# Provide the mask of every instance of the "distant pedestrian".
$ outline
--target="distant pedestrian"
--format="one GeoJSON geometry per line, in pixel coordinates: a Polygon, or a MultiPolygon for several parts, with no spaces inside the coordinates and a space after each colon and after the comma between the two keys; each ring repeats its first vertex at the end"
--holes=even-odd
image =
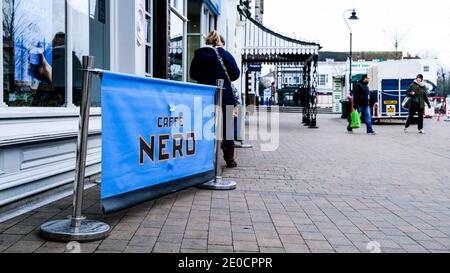
{"type": "MultiPolygon", "coordinates": [[[[370,79],[366,73],[362,78],[354,87],[353,92],[353,101],[354,107],[359,113],[364,115],[367,127],[367,134],[374,135],[377,133],[373,130],[372,121],[372,115],[370,107],[371,103],[370,104],[371,96],[370,91],[368,86],[370,79]]],[[[353,129],[349,126],[351,126],[351,119],[347,128],[348,132],[353,132],[353,129]]]]}
{"type": "Polygon", "coordinates": [[[294,92],[293,99],[295,108],[296,107],[300,106],[299,105],[299,91],[300,93],[299,89],[296,89],[294,92]]]}
{"type": "Polygon", "coordinates": [[[419,74],[414,82],[410,87],[407,92],[407,96],[410,98],[409,102],[409,106],[407,105],[408,110],[409,108],[409,116],[405,126],[404,132],[408,134],[408,129],[413,122],[416,114],[418,114],[418,128],[420,134],[424,134],[424,123],[425,103],[431,109],[431,105],[428,98],[426,86],[424,82],[424,76],[421,74],[419,74]]]}
{"type": "Polygon", "coordinates": [[[274,81],[271,86],[271,91],[270,106],[275,105],[276,101],[276,95],[277,91],[276,84],[274,81]]]}

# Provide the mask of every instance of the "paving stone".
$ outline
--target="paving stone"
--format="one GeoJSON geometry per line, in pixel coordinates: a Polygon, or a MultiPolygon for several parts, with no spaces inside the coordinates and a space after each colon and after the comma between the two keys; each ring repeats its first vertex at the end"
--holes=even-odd
{"type": "Polygon", "coordinates": [[[157,240],[157,237],[135,235],[128,244],[130,246],[147,247],[152,248],[155,244],[157,240]]]}
{"type": "Polygon", "coordinates": [[[433,251],[449,251],[450,253],[450,249],[448,249],[443,245],[435,241],[417,241],[417,243],[418,243],[424,247],[428,250],[433,251]]]}
{"type": "Polygon", "coordinates": [[[353,244],[350,240],[345,237],[328,237],[327,240],[331,245],[336,246],[353,246],[353,244]]]}
{"type": "Polygon", "coordinates": [[[221,245],[208,245],[208,253],[232,253],[234,252],[233,247],[232,245],[227,246],[221,245]]]}
{"type": "Polygon", "coordinates": [[[274,254],[281,253],[286,253],[285,249],[283,248],[260,248],[260,253],[270,253],[274,254]]]}
{"type": "Polygon", "coordinates": [[[180,253],[185,253],[198,254],[207,253],[207,250],[205,249],[183,249],[183,247],[180,251],[180,253]]]}
{"type": "Polygon", "coordinates": [[[303,238],[299,235],[279,235],[280,239],[283,243],[284,244],[305,244],[305,242],[303,238]]]}
{"type": "Polygon", "coordinates": [[[173,243],[177,244],[181,244],[184,235],[183,234],[169,233],[161,233],[158,238],[157,241],[160,242],[173,243]]]}
{"type": "Polygon", "coordinates": [[[383,253],[392,254],[402,254],[406,253],[406,251],[400,248],[383,248],[382,251],[383,253]]]}
{"type": "Polygon", "coordinates": [[[153,253],[178,253],[180,252],[181,244],[174,243],[158,242],[157,242],[153,250],[153,253]]]}
{"type": "Polygon", "coordinates": [[[351,254],[360,253],[360,252],[356,247],[352,246],[337,246],[333,248],[336,253],[340,253],[351,254]]]}
{"type": "Polygon", "coordinates": [[[120,240],[106,239],[99,245],[97,250],[104,251],[116,251],[123,252],[126,248],[129,242],[128,240],[120,240]]]}
{"type": "Polygon", "coordinates": [[[208,244],[215,245],[220,245],[231,246],[232,244],[232,237],[230,236],[218,236],[212,235],[210,234],[208,238],[208,244]]]}
{"type": "Polygon", "coordinates": [[[429,253],[429,251],[422,246],[417,244],[413,245],[401,245],[402,249],[403,249],[408,253],[429,253]]]}
{"type": "Polygon", "coordinates": [[[285,243],[284,248],[287,254],[288,253],[312,253],[306,244],[286,244],[285,243]]]}
{"type": "Polygon", "coordinates": [[[278,239],[265,239],[267,238],[260,239],[258,238],[257,242],[260,247],[267,247],[276,248],[281,247],[283,246],[280,240],[278,239]]]}
{"type": "Polygon", "coordinates": [[[57,248],[53,248],[41,247],[34,252],[34,253],[45,254],[57,254],[64,253],[65,251],[65,249],[57,248]]]}
{"type": "Polygon", "coordinates": [[[3,232],[3,234],[20,235],[26,235],[30,233],[36,229],[36,226],[21,225],[19,224],[10,228],[3,232]]]}
{"type": "Polygon", "coordinates": [[[304,240],[320,240],[324,241],[326,240],[322,233],[302,232],[301,235],[302,236],[304,240]]]}
{"type": "Polygon", "coordinates": [[[233,241],[253,242],[256,242],[257,240],[255,234],[247,233],[233,233],[233,241]]]}
{"type": "Polygon", "coordinates": [[[109,239],[118,240],[131,240],[131,238],[135,235],[136,231],[127,231],[117,230],[113,230],[109,236],[108,237],[109,239]]]}
{"type": "Polygon", "coordinates": [[[139,228],[134,235],[141,236],[151,236],[158,237],[161,231],[161,229],[157,228],[139,228]]]}
{"type": "Polygon", "coordinates": [[[41,247],[44,243],[45,242],[27,241],[20,241],[18,242],[17,242],[13,245],[5,250],[4,253],[31,253],[35,251],[41,247]]]}
{"type": "Polygon", "coordinates": [[[205,250],[206,252],[208,242],[206,239],[184,239],[182,244],[181,247],[182,249],[186,249],[205,250]]]}
{"type": "Polygon", "coordinates": [[[208,231],[196,230],[186,230],[185,235],[184,233],[184,238],[191,239],[208,239],[208,231]]]}
{"type": "Polygon", "coordinates": [[[237,241],[233,241],[233,245],[235,253],[236,252],[240,252],[244,251],[249,252],[259,252],[259,248],[257,243],[255,242],[250,242],[244,241],[246,242],[237,241]]]}
{"type": "Polygon", "coordinates": [[[316,250],[333,250],[333,248],[328,242],[324,241],[314,241],[306,240],[306,244],[307,244],[311,251],[316,250]]]}
{"type": "Polygon", "coordinates": [[[4,246],[8,247],[14,244],[20,240],[20,239],[24,237],[23,235],[4,234],[0,234],[0,246],[4,246]]]}

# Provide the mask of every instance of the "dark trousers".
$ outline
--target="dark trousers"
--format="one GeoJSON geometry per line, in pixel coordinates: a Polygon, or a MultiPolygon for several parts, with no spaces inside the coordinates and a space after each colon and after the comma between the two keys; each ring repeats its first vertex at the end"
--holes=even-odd
{"type": "Polygon", "coordinates": [[[230,148],[234,148],[235,146],[234,137],[235,139],[235,135],[234,128],[235,130],[233,112],[232,110],[234,105],[229,105],[225,104],[222,106],[223,116],[223,137],[222,148],[225,149],[230,148]]]}
{"type": "MultiPolygon", "coordinates": [[[[372,122],[372,114],[370,108],[370,106],[359,106],[354,108],[361,114],[364,114],[365,121],[367,128],[367,133],[372,133],[374,132],[372,122]]],[[[349,124],[347,128],[348,131],[352,131],[351,127],[350,126],[352,121],[350,116],[348,119],[349,120],[349,124]]]]}
{"type": "Polygon", "coordinates": [[[424,128],[424,109],[422,109],[415,107],[411,107],[409,111],[409,116],[405,126],[405,128],[409,128],[412,123],[414,122],[414,118],[417,112],[418,114],[418,129],[421,130],[424,128]]]}

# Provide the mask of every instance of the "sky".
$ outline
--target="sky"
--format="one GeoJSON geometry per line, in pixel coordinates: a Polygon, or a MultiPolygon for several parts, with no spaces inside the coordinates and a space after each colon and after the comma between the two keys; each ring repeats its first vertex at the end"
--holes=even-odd
{"type": "MultiPolygon", "coordinates": [[[[426,56],[436,56],[441,66],[450,69],[450,0],[429,0],[425,1],[411,0],[315,0],[311,1],[305,0],[264,0],[264,25],[278,32],[301,39],[319,42],[323,47],[322,51],[350,51],[349,30],[343,18],[344,11],[348,9],[355,9],[360,20],[350,22],[353,33],[353,47],[355,51],[378,51],[395,50],[393,37],[397,33],[400,38],[399,50],[413,55],[426,56]]],[[[351,17],[351,12],[347,12],[346,18],[351,17]]]]}

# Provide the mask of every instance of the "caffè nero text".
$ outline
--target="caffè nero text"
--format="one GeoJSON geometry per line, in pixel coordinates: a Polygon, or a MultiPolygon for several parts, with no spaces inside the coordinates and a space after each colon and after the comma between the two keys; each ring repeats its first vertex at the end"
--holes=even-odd
{"type": "MultiPolygon", "coordinates": [[[[163,162],[179,158],[181,159],[187,157],[194,156],[196,152],[196,137],[194,132],[190,132],[186,133],[179,133],[169,134],[151,135],[147,137],[139,136],[139,160],[140,165],[144,165],[148,160],[153,164],[157,162],[163,162]]],[[[175,128],[173,127],[182,128],[183,126],[183,117],[158,117],[157,122],[158,129],[175,128]]]]}

